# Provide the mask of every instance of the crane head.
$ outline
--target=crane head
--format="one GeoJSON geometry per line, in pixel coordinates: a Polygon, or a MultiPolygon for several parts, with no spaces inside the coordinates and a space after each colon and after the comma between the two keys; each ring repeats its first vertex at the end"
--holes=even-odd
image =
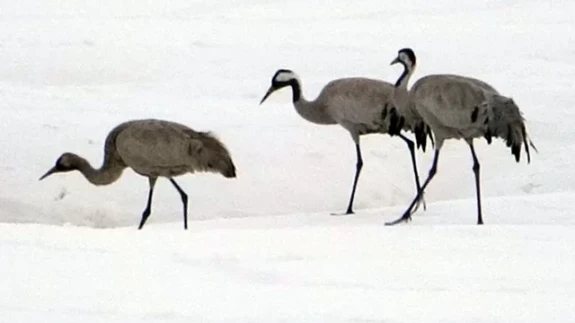
{"type": "Polygon", "coordinates": [[[410,68],[416,65],[416,57],[413,50],[410,48],[404,48],[398,51],[398,55],[390,64],[390,65],[394,65],[395,64],[400,63],[406,67],[410,68]]]}
{"type": "Polygon", "coordinates": [[[261,105],[273,92],[278,90],[287,86],[291,86],[299,82],[297,75],[293,71],[285,69],[279,69],[272,78],[270,87],[260,102],[261,105]]]}
{"type": "Polygon", "coordinates": [[[55,173],[66,172],[72,171],[77,169],[75,161],[77,160],[77,156],[73,154],[69,153],[63,153],[57,160],[55,166],[50,169],[42,176],[41,176],[39,180],[42,180],[47,177],[55,173]]]}

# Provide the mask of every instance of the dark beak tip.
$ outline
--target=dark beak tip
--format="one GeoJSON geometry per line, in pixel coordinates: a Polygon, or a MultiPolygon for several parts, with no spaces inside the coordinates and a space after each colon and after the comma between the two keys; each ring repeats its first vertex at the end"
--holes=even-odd
{"type": "Polygon", "coordinates": [[[263,102],[276,90],[272,87],[270,87],[263,97],[260,102],[260,105],[264,103],[263,102]]]}
{"type": "Polygon", "coordinates": [[[56,170],[57,169],[53,168],[49,170],[43,175],[39,178],[39,181],[43,181],[42,180],[56,172],[56,170]]]}

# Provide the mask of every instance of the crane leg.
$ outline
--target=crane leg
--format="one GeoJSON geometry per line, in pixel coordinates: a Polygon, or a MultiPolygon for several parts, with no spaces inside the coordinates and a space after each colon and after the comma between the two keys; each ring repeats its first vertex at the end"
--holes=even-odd
{"type": "Polygon", "coordinates": [[[187,222],[188,204],[188,197],[187,195],[176,182],[173,178],[169,178],[170,181],[174,186],[180,194],[183,205],[183,213],[184,225],[184,229],[187,230],[188,226],[187,222]]]}
{"type": "Polygon", "coordinates": [[[439,150],[440,149],[436,148],[433,162],[431,168],[430,168],[428,177],[414,199],[401,217],[391,222],[384,223],[387,225],[393,225],[411,220],[411,216],[414,207],[422,197],[424,191],[431,180],[437,172],[437,168],[439,155],[439,150]]]}
{"type": "MultiPolygon", "coordinates": [[[[410,151],[413,170],[414,172],[417,191],[417,192],[421,191],[421,187],[419,178],[418,173],[416,160],[415,151],[415,146],[413,141],[401,134],[397,135],[405,141],[410,151]]],[[[426,205],[424,197],[424,193],[421,193],[421,197],[420,201],[424,204],[423,205],[424,210],[426,210],[426,205]]]]}
{"type": "Polygon", "coordinates": [[[346,213],[344,214],[353,214],[353,204],[357,185],[360,173],[363,166],[363,162],[361,153],[360,144],[356,142],[356,150],[357,156],[356,171],[355,175],[351,194],[349,202],[346,213]]]}
{"type": "Polygon", "coordinates": [[[472,142],[468,142],[472,155],[474,164],[473,165],[473,170],[475,177],[476,196],[477,202],[477,209],[478,215],[477,222],[478,226],[483,224],[482,213],[481,199],[480,184],[480,165],[473,146],[472,142]]]}
{"type": "Polygon", "coordinates": [[[153,192],[155,184],[157,178],[153,177],[149,177],[149,193],[147,202],[147,206],[143,212],[141,220],[139,225],[138,230],[141,230],[151,213],[151,208],[153,192]]]}

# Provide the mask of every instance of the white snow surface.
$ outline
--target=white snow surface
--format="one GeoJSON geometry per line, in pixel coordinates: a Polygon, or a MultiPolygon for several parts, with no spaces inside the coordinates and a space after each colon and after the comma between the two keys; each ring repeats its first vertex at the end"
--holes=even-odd
{"type": "MultiPolygon", "coordinates": [[[[433,1],[207,0],[144,1],[0,0],[0,26],[0,314],[0,322],[326,322],[575,322],[575,159],[573,121],[575,117],[575,1],[488,0],[433,1]],[[456,73],[483,79],[517,102],[527,121],[528,132],[538,148],[530,164],[516,162],[502,141],[476,143],[481,166],[485,226],[476,226],[475,194],[470,151],[462,141],[448,141],[441,154],[438,174],[426,192],[427,211],[418,210],[410,224],[386,228],[383,223],[400,216],[415,192],[408,152],[402,140],[379,135],[361,137],[365,165],[360,179],[353,216],[329,216],[345,210],[355,168],[355,151],[349,134],[339,126],[320,126],[306,122],[293,110],[289,89],[274,93],[261,107],[259,103],[277,69],[286,68],[297,72],[308,100],[314,98],[328,81],[339,77],[366,76],[394,82],[402,70],[388,65],[402,47],[412,47],[418,56],[417,78],[433,73],[456,73]],[[237,179],[206,173],[176,178],[190,197],[190,231],[182,228],[180,196],[166,179],[157,182],[152,215],[141,232],[136,229],[147,198],[147,180],[128,169],[115,184],[102,187],[91,186],[79,173],[57,174],[39,182],[38,178],[53,165],[60,153],[71,151],[86,157],[96,168],[101,163],[105,136],[119,122],[142,118],[159,118],[181,122],[195,129],[212,131],[228,146],[237,167],[237,179]]],[[[425,179],[433,154],[418,152],[420,175],[425,179]]]]}

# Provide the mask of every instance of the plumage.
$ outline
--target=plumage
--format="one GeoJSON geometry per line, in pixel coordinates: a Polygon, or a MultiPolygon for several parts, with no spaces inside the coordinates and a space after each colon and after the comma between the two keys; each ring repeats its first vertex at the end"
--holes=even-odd
{"type": "MultiPolygon", "coordinates": [[[[422,186],[423,191],[436,173],[439,153],[445,140],[450,139],[464,139],[470,147],[474,163],[472,168],[475,176],[478,224],[483,224],[481,205],[479,174],[480,166],[473,145],[473,138],[484,137],[490,145],[493,137],[502,138],[511,149],[511,153],[515,156],[516,161],[520,160],[522,145],[525,150],[528,162],[530,162],[530,146],[535,149],[526,132],[524,119],[518,107],[512,99],[501,95],[490,85],[480,80],[463,76],[446,74],[425,76],[416,82],[408,92],[407,85],[416,65],[416,58],[414,53],[409,47],[399,51],[397,57],[391,64],[400,63],[404,66],[404,71],[396,83],[395,88],[394,98],[398,97],[404,109],[417,111],[424,121],[432,130],[435,140],[435,157],[427,179],[422,186]]],[[[419,193],[401,218],[388,224],[395,224],[410,219],[413,207],[420,197],[419,193]]]]}
{"type": "Polygon", "coordinates": [[[226,147],[216,138],[208,132],[198,132],[182,124],[163,120],[149,119],[128,121],[121,124],[112,129],[106,138],[104,148],[104,158],[102,166],[98,169],[94,169],[87,160],[73,153],[64,153],[57,160],[55,165],[39,179],[41,180],[52,174],[77,170],[91,183],[95,185],[108,185],[118,180],[124,169],[128,167],[132,169],[137,173],[149,179],[149,188],[148,202],[139,226],[140,230],[151,213],[151,201],[155,183],[158,177],[167,177],[181,195],[184,212],[184,228],[187,229],[187,195],[172,178],[186,173],[203,172],[217,172],[228,178],[232,178],[236,176],[234,164],[226,147]]]}
{"type": "Polygon", "coordinates": [[[339,124],[349,132],[355,144],[357,161],[353,186],[346,214],[353,214],[353,204],[357,183],[363,164],[360,146],[360,135],[379,133],[392,135],[397,135],[407,143],[411,156],[416,185],[419,189],[419,183],[413,141],[401,134],[401,130],[416,132],[417,146],[425,151],[427,135],[431,136],[429,128],[423,124],[423,120],[415,114],[401,113],[392,103],[393,85],[384,81],[360,77],[339,79],[329,82],[321,91],[316,99],[312,101],[306,100],[302,94],[301,83],[297,75],[290,70],[280,69],[272,77],[271,86],[259,104],[264,102],[273,92],[285,87],[291,87],[293,96],[292,100],[297,113],[306,120],[315,124],[326,125],[339,124]]]}

